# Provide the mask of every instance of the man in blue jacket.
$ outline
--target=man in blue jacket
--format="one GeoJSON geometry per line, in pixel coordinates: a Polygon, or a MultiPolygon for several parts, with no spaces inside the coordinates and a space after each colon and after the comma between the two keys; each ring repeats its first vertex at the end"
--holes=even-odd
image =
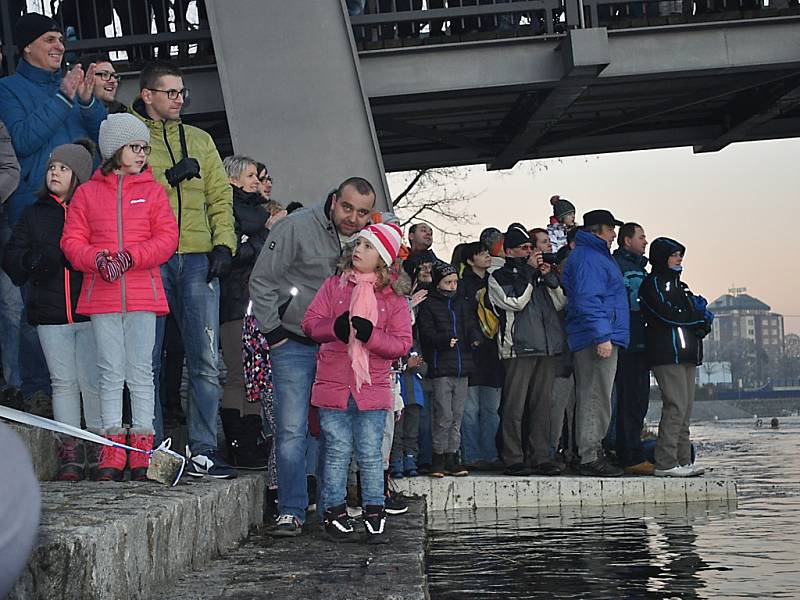
{"type": "MultiPolygon", "coordinates": [[[[64,56],[63,36],[57,21],[37,13],[29,13],[18,19],[14,31],[14,41],[21,54],[16,74],[0,80],[0,119],[7,127],[20,167],[20,179],[18,187],[5,203],[0,233],[3,243],[9,239],[11,230],[25,208],[33,204],[44,182],[46,166],[52,150],[59,145],[73,142],[76,138],[90,138],[97,144],[100,123],[107,117],[105,106],[94,98],[94,64],[85,73],[79,65],[62,76],[61,67],[64,56]]],[[[49,389],[49,377],[34,330],[21,320],[22,302],[16,302],[19,292],[3,274],[0,278],[0,298],[4,299],[0,310],[5,321],[20,323],[20,347],[26,363],[20,365],[23,392],[27,397],[49,389]]]]}
{"type": "Polygon", "coordinates": [[[590,476],[620,476],[624,471],[605,460],[601,441],[608,430],[611,417],[611,394],[616,370],[618,349],[627,347],[629,339],[629,310],[627,294],[621,272],[610,252],[610,246],[616,237],[615,228],[624,224],[606,210],[594,210],[583,215],[583,229],[577,233],[575,248],[567,259],[563,274],[562,283],[568,298],[566,318],[566,326],[569,348],[574,354],[574,366],[576,385],[576,435],[581,464],[579,474],[590,476]]]}

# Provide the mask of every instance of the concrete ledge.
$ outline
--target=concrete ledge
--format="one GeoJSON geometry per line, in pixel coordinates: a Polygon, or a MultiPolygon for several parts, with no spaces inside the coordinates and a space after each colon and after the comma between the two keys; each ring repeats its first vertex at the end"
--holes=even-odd
{"type": "Polygon", "coordinates": [[[29,452],[37,478],[41,481],[53,481],[58,473],[57,437],[55,433],[42,429],[2,420],[19,435],[29,452]]]}
{"type": "Polygon", "coordinates": [[[572,506],[595,506],[705,502],[737,502],[736,483],[730,480],[698,478],[678,479],[647,477],[598,478],[578,477],[515,477],[487,474],[460,478],[448,477],[441,479],[426,477],[406,478],[394,481],[404,494],[424,496],[429,511],[489,508],[530,508],[572,506]]]}
{"type": "Polygon", "coordinates": [[[262,475],[250,475],[227,481],[206,479],[186,481],[173,489],[153,483],[70,483],[50,482],[42,484],[42,513],[39,544],[9,597],[13,600],[50,599],[76,600],[101,599],[130,600],[148,597],[167,582],[173,580],[186,570],[197,569],[246,538],[251,527],[262,522],[264,479],[262,475]]]}

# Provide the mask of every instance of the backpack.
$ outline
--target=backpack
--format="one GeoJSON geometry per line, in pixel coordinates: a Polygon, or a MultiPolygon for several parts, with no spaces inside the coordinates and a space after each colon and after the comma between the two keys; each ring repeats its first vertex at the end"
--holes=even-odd
{"type": "Polygon", "coordinates": [[[495,313],[487,294],[487,288],[484,287],[478,291],[476,295],[477,305],[477,317],[482,332],[485,337],[490,340],[495,338],[499,329],[499,318],[495,313]]]}

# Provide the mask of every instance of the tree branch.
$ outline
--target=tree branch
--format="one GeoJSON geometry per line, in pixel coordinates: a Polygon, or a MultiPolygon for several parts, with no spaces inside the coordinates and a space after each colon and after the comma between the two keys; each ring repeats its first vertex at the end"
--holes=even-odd
{"type": "Polygon", "coordinates": [[[406,187],[392,202],[392,208],[396,207],[413,189],[418,183],[425,175],[429,169],[424,169],[418,170],[416,174],[406,187]]]}

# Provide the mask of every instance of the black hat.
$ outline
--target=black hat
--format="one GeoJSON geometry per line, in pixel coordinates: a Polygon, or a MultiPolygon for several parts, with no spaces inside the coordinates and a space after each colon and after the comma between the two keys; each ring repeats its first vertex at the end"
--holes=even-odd
{"type": "Polygon", "coordinates": [[[434,287],[438,287],[439,283],[446,277],[452,274],[456,274],[458,273],[457,269],[450,264],[439,260],[433,264],[432,271],[432,282],[434,287]]]}
{"type": "Polygon", "coordinates": [[[49,17],[38,13],[28,13],[17,20],[14,30],[14,43],[21,52],[27,46],[33,42],[42,35],[48,32],[53,31],[62,32],[61,27],[56,21],[49,17]]]}
{"type": "Polygon", "coordinates": [[[557,220],[562,220],[567,214],[576,212],[575,206],[568,200],[563,198],[558,198],[554,200],[550,199],[553,206],[553,213],[557,220]]]}
{"type": "Polygon", "coordinates": [[[601,209],[587,212],[583,216],[583,226],[586,227],[596,225],[622,226],[624,223],[615,218],[610,211],[601,209]]]}
{"type": "Polygon", "coordinates": [[[518,223],[514,223],[509,226],[507,231],[505,232],[503,245],[505,249],[514,248],[523,244],[528,243],[535,244],[534,240],[531,239],[525,227],[518,223]]]}

